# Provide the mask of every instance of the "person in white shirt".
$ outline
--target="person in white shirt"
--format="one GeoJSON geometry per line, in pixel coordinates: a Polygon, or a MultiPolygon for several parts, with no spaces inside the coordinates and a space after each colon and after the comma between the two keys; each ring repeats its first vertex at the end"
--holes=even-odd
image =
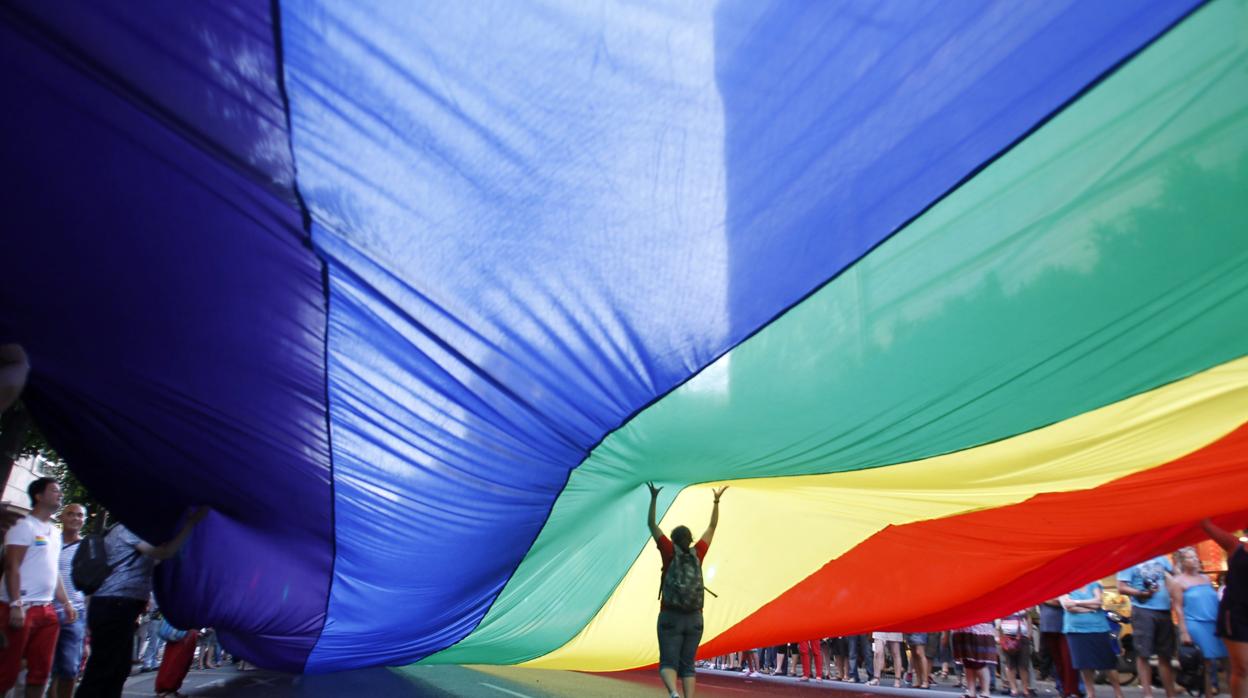
{"type": "Polygon", "coordinates": [[[32,482],[27,490],[32,502],[32,513],[17,522],[6,534],[3,581],[0,585],[0,615],[7,617],[6,633],[8,644],[0,653],[0,695],[15,685],[24,658],[27,670],[25,695],[29,698],[42,697],[48,679],[61,623],[52,604],[54,599],[67,606],[67,615],[71,620],[77,616],[67,597],[60,575],[61,531],[51,520],[61,505],[62,495],[59,485],[52,478],[41,478],[32,482]]]}

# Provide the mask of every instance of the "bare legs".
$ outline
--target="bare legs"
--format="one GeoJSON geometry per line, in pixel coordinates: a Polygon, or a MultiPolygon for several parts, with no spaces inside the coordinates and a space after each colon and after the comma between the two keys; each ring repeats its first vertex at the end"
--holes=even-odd
{"type": "Polygon", "coordinates": [[[930,674],[931,664],[926,654],[926,645],[911,645],[914,668],[914,686],[923,688],[930,686],[930,674]]]}
{"type": "Polygon", "coordinates": [[[1223,640],[1228,650],[1230,662],[1230,692],[1231,698],[1248,698],[1248,643],[1229,640],[1223,640]]]}
{"type": "Polygon", "coordinates": [[[874,642],[874,663],[875,675],[877,682],[882,679],[882,674],[885,663],[885,650],[891,649],[894,665],[895,687],[901,687],[902,670],[901,651],[900,642],[893,641],[878,640],[874,642]]]}
{"type": "MultiPolygon", "coordinates": [[[[1003,672],[1012,695],[1026,696],[1032,688],[1030,662],[1029,658],[1020,655],[1014,662],[1014,667],[1008,662],[1002,666],[1003,672]]],[[[1020,653],[1028,649],[1024,647],[1020,653]]]]}
{"type": "Polygon", "coordinates": [[[964,671],[966,679],[965,695],[972,696],[979,696],[985,698],[990,697],[990,670],[987,666],[975,668],[971,668],[964,663],[964,671]]]}
{"type": "MultiPolygon", "coordinates": [[[[1149,657],[1143,656],[1137,656],[1137,669],[1142,693],[1144,698],[1152,698],[1152,668],[1149,662],[1149,657]]],[[[1168,658],[1159,657],[1158,665],[1166,698],[1175,698],[1175,685],[1173,669],[1168,658]]]]}
{"type": "MultiPolygon", "coordinates": [[[[1095,670],[1083,669],[1082,673],[1087,694],[1087,698],[1095,698],[1095,670]]],[[[1109,684],[1114,694],[1115,698],[1123,698],[1123,693],[1121,687],[1120,676],[1116,670],[1111,670],[1107,672],[1109,684]]]]}

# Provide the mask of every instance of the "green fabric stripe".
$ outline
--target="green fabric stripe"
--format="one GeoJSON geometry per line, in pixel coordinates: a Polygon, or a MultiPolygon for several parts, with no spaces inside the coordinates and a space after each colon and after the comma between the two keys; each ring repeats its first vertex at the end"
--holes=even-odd
{"type": "MultiPolygon", "coordinates": [[[[440,663],[518,663],[564,645],[592,618],[646,543],[644,480],[664,483],[663,508],[685,484],[716,480],[836,472],[910,461],[980,445],[1072,417],[1248,353],[1248,82],[1244,1],[1220,0],[1199,12],[859,264],[606,439],[572,476],[539,538],[481,625],[461,643],[424,661],[440,663]]],[[[730,492],[721,515],[733,516],[730,492]]]]}

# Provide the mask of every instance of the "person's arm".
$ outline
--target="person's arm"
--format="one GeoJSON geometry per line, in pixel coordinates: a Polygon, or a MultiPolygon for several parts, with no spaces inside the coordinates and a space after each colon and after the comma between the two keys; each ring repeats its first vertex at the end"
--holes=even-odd
{"type": "Polygon", "coordinates": [[[1167,580],[1167,588],[1170,596],[1172,607],[1172,614],[1180,633],[1180,640],[1181,644],[1189,645],[1193,643],[1188,630],[1183,611],[1183,590],[1180,583],[1172,577],[1167,580]]]}
{"type": "Polygon", "coordinates": [[[56,599],[62,606],[65,610],[67,622],[74,623],[77,619],[77,614],[76,610],[70,602],[64,585],[63,578],[58,571],[55,595],[56,599]]]}
{"type": "Polygon", "coordinates": [[[0,412],[4,411],[17,400],[26,382],[29,371],[29,363],[26,353],[19,344],[0,344],[0,412]]]}
{"type": "Polygon", "coordinates": [[[710,522],[708,527],[701,538],[702,542],[709,546],[713,538],[715,530],[717,526],[719,511],[719,503],[723,493],[727,488],[727,486],[712,490],[714,499],[712,512],[710,522]]]}
{"type": "Polygon", "coordinates": [[[1233,553],[1242,543],[1234,535],[1213,523],[1210,519],[1206,518],[1201,521],[1201,526],[1210,537],[1229,554],[1233,553]]]}
{"type": "Polygon", "coordinates": [[[1094,589],[1094,595],[1092,599],[1078,600],[1073,599],[1069,594],[1060,597],[1060,602],[1063,608],[1068,611],[1074,613],[1089,613],[1100,609],[1102,601],[1102,594],[1099,586],[1094,589]]]}
{"type": "Polygon", "coordinates": [[[1093,598],[1083,602],[1089,611],[1098,611],[1102,609],[1103,599],[1103,593],[1100,584],[1096,584],[1093,589],[1093,598]]]}
{"type": "Polygon", "coordinates": [[[1129,584],[1121,579],[1121,574],[1116,579],[1116,584],[1118,593],[1134,598],[1145,600],[1149,599],[1153,594],[1145,590],[1139,589],[1129,584]]]}
{"type": "Polygon", "coordinates": [[[658,543],[664,536],[663,531],[657,526],[656,517],[657,497],[662,488],[654,486],[652,482],[647,482],[646,485],[648,487],[651,497],[648,514],[648,526],[653,539],[658,543]]]}
{"type": "Polygon", "coordinates": [[[1081,606],[1080,607],[1080,602],[1075,600],[1068,594],[1060,596],[1058,602],[1064,610],[1073,613],[1085,613],[1089,611],[1081,606]]]}
{"type": "Polygon", "coordinates": [[[141,541],[135,544],[135,549],[142,554],[160,561],[172,558],[180,549],[189,537],[197,524],[205,518],[209,510],[206,506],[201,506],[192,511],[176,536],[168,542],[154,546],[148,543],[141,541]]]}
{"type": "Polygon", "coordinates": [[[21,603],[21,583],[20,568],[28,549],[26,545],[6,545],[4,559],[6,589],[11,600],[10,605],[9,622],[11,626],[21,628],[24,624],[24,609],[21,603]]]}

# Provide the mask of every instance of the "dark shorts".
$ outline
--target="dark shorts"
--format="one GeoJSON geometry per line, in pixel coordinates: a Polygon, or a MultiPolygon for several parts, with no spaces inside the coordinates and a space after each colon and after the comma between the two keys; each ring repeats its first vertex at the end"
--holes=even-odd
{"type": "Polygon", "coordinates": [[[1018,669],[1024,662],[1030,662],[1032,651],[1032,644],[1029,637],[1021,638],[1018,650],[1014,652],[1006,652],[1003,650],[999,653],[1005,667],[1018,669]]]}
{"type": "Polygon", "coordinates": [[[694,660],[703,631],[703,615],[699,612],[690,613],[662,610],[659,615],[657,626],[659,649],[659,669],[675,669],[679,677],[695,676],[694,660]]]}
{"type": "Polygon", "coordinates": [[[1224,601],[1220,606],[1215,634],[1219,638],[1232,641],[1248,643],[1248,606],[1233,605],[1224,601]]]}
{"type": "Polygon", "coordinates": [[[928,641],[928,633],[909,633],[904,636],[906,643],[913,647],[916,646],[926,645],[928,641]]]}
{"type": "Polygon", "coordinates": [[[1162,611],[1140,608],[1133,608],[1131,618],[1134,646],[1139,657],[1149,657],[1156,656],[1169,659],[1175,655],[1176,645],[1175,631],[1170,611],[1162,611]]]}
{"type": "Polygon", "coordinates": [[[1116,668],[1117,658],[1108,632],[1096,632],[1092,633],[1067,633],[1065,636],[1070,650],[1072,667],[1078,670],[1110,670],[1116,668]]]}

